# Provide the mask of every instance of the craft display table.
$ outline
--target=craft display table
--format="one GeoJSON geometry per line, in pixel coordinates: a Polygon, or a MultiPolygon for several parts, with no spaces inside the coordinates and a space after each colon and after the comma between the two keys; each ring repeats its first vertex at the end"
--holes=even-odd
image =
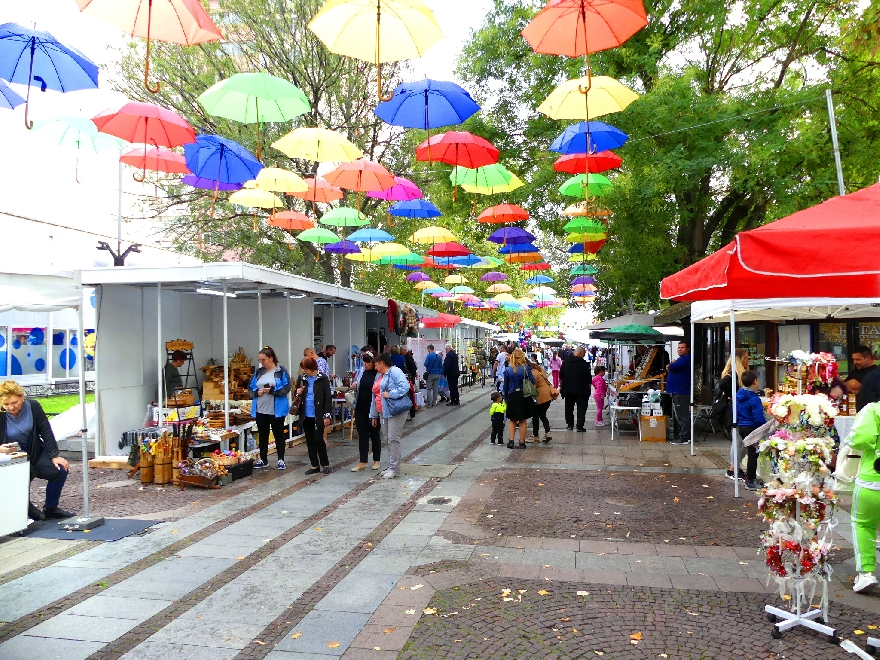
{"type": "Polygon", "coordinates": [[[30,473],[30,465],[24,452],[9,455],[11,459],[0,462],[0,501],[3,505],[0,509],[0,537],[16,533],[26,528],[28,523],[28,508],[30,473]]]}

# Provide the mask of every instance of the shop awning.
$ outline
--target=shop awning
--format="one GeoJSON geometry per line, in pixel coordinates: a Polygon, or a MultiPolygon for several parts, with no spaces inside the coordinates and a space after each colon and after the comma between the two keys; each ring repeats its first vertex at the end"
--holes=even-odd
{"type": "Polygon", "coordinates": [[[3,273],[0,276],[0,312],[15,310],[41,312],[49,312],[72,308],[79,309],[82,304],[82,288],[74,278],[62,276],[3,273]]]}
{"type": "Polygon", "coordinates": [[[880,183],[849,195],[836,197],[756,229],[738,234],[733,241],[717,252],[663,280],[660,289],[662,298],[678,300],[752,299],[772,297],[787,298],[807,298],[843,296],[880,297],[880,260],[876,256],[880,250],[880,183]]]}
{"type": "Polygon", "coordinates": [[[867,298],[774,298],[772,299],[753,299],[698,301],[694,302],[691,307],[692,321],[696,323],[728,323],[731,309],[736,311],[736,322],[819,320],[835,320],[851,318],[880,318],[880,300],[867,298]]]}

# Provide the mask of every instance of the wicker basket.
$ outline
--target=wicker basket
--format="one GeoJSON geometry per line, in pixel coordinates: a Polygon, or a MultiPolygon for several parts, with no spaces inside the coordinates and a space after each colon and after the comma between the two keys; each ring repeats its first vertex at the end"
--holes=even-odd
{"type": "Polygon", "coordinates": [[[240,461],[239,457],[229,456],[219,456],[213,455],[209,457],[215,461],[217,465],[227,466],[237,465],[240,461]]]}

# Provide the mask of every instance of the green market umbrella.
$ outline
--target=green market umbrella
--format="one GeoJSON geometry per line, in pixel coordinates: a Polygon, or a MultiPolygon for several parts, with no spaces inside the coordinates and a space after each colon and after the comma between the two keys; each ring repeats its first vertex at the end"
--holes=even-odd
{"type": "Polygon", "coordinates": [[[660,332],[648,326],[637,324],[629,324],[611,328],[601,331],[595,331],[591,332],[591,336],[597,339],[611,341],[645,341],[649,342],[662,343],[664,335],[660,332]]]}
{"type": "Polygon", "coordinates": [[[257,159],[261,160],[261,124],[265,122],[287,122],[310,111],[311,107],[305,94],[294,84],[286,80],[264,73],[240,73],[218,82],[198,97],[199,102],[208,114],[225,118],[247,124],[258,123],[258,134],[257,159]]]}
{"type": "Polygon", "coordinates": [[[337,207],[324,214],[320,219],[320,223],[334,226],[347,227],[358,227],[368,225],[369,221],[364,214],[355,209],[347,207],[337,207]]]}
{"type": "Polygon", "coordinates": [[[331,231],[317,226],[316,228],[308,229],[297,235],[297,240],[308,242],[322,244],[337,242],[341,240],[341,238],[331,231]]]}
{"type": "Polygon", "coordinates": [[[593,275],[598,274],[598,269],[594,266],[590,264],[581,264],[571,269],[570,272],[571,275],[593,275]]]}
{"type": "Polygon", "coordinates": [[[454,167],[450,176],[450,180],[454,186],[460,185],[468,192],[483,194],[494,194],[508,192],[525,185],[517,176],[498,163],[472,169],[459,166],[454,167]]]}
{"type": "Polygon", "coordinates": [[[587,194],[594,196],[602,196],[608,193],[613,186],[609,179],[603,175],[599,174],[579,174],[567,180],[559,189],[560,193],[567,196],[585,198],[587,194]]]}

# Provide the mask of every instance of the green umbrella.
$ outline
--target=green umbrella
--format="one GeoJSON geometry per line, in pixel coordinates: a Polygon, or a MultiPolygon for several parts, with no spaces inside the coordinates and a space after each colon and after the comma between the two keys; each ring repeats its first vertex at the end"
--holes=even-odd
{"type": "Polygon", "coordinates": [[[571,275],[593,275],[598,274],[598,270],[595,266],[588,264],[581,264],[571,269],[570,272],[571,275]]]}
{"type": "Polygon", "coordinates": [[[453,168],[450,179],[454,186],[460,185],[468,192],[483,194],[494,194],[508,192],[525,185],[520,179],[501,164],[496,163],[473,169],[457,166],[453,168]]]}
{"type": "Polygon", "coordinates": [[[474,289],[463,285],[452,287],[449,291],[454,294],[474,294],[474,289]]]}
{"type": "Polygon", "coordinates": [[[608,229],[604,223],[583,217],[578,217],[569,221],[563,228],[564,232],[579,233],[607,233],[608,229]]]}
{"type": "Polygon", "coordinates": [[[405,255],[391,256],[384,256],[379,259],[378,263],[382,265],[418,266],[425,263],[425,259],[421,256],[415,253],[410,253],[405,255]]]}
{"type": "Polygon", "coordinates": [[[261,148],[260,125],[264,122],[286,122],[310,111],[311,107],[305,94],[294,84],[286,80],[263,73],[239,73],[217,83],[198,97],[198,101],[210,115],[222,117],[247,124],[258,123],[258,136],[257,159],[261,159],[261,148]]]}
{"type": "Polygon", "coordinates": [[[369,221],[364,214],[355,209],[347,207],[338,207],[332,209],[323,215],[319,221],[323,224],[344,227],[356,227],[368,225],[369,221]]]}
{"type": "Polygon", "coordinates": [[[601,331],[592,331],[590,336],[601,340],[620,341],[651,341],[662,340],[664,335],[660,332],[648,326],[637,324],[629,324],[611,328],[601,331]]]}
{"type": "Polygon", "coordinates": [[[297,235],[297,240],[314,243],[331,243],[341,241],[341,238],[331,231],[317,226],[316,228],[308,229],[297,235]]]}
{"type": "Polygon", "coordinates": [[[469,266],[464,266],[467,268],[482,270],[490,270],[505,264],[504,260],[491,256],[479,256],[480,261],[479,262],[469,266]]]}
{"type": "Polygon", "coordinates": [[[560,193],[567,196],[584,198],[587,191],[585,190],[588,185],[588,193],[593,196],[602,196],[608,193],[613,186],[608,178],[600,174],[594,174],[590,173],[588,179],[586,174],[580,174],[570,178],[559,188],[560,193]]]}

